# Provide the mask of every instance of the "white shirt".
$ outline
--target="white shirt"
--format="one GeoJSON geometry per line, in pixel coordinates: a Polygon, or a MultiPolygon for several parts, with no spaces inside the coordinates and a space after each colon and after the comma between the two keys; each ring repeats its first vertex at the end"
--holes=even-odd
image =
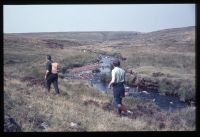
{"type": "Polygon", "coordinates": [[[125,71],[122,69],[118,67],[115,67],[112,71],[112,78],[115,77],[115,83],[124,82],[125,80],[125,71]]]}

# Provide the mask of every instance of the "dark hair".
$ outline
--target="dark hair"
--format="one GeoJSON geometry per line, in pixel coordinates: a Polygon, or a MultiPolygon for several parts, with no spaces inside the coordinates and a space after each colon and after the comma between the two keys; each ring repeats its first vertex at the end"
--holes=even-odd
{"type": "Polygon", "coordinates": [[[47,59],[50,60],[51,60],[51,56],[49,55],[47,55],[47,59]]]}
{"type": "Polygon", "coordinates": [[[119,67],[120,66],[120,62],[119,59],[115,59],[117,60],[114,60],[112,64],[114,65],[112,66],[116,66],[119,67]]]}

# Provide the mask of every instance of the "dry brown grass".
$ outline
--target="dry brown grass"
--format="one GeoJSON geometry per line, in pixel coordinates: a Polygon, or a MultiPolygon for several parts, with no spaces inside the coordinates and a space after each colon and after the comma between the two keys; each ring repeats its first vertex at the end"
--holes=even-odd
{"type": "MultiPolygon", "coordinates": [[[[157,130],[170,131],[176,130],[183,131],[195,131],[195,108],[189,107],[173,113],[162,112],[158,110],[156,106],[150,102],[149,103],[127,97],[125,97],[124,102],[127,105],[135,109],[136,116],[135,118],[121,117],[116,117],[112,111],[106,111],[100,107],[96,106],[93,104],[85,105],[85,101],[93,101],[100,105],[111,101],[112,96],[101,93],[92,87],[90,85],[87,81],[81,80],[73,80],[59,79],[59,87],[61,91],[61,96],[54,96],[54,89],[52,88],[51,93],[47,94],[42,86],[38,85],[28,86],[26,80],[25,82],[21,81],[21,78],[31,75],[42,79],[44,77],[45,63],[45,54],[51,54],[53,59],[59,62],[64,66],[70,67],[74,62],[78,62],[83,65],[93,61],[97,55],[92,53],[88,54],[88,53],[80,52],[80,48],[84,49],[88,47],[75,48],[69,47],[62,49],[50,49],[42,45],[35,45],[36,43],[40,44],[41,41],[29,41],[21,42],[17,40],[18,43],[5,43],[4,48],[4,112],[9,114],[16,119],[16,122],[20,124],[24,132],[40,131],[45,132],[51,131],[55,132],[64,131],[64,132],[71,131],[159,131],[157,130]],[[70,125],[71,122],[80,123],[79,128],[72,128],[70,125]],[[46,122],[49,127],[45,130],[41,128],[41,123],[46,122]],[[142,112],[147,109],[149,113],[142,112]]],[[[145,67],[141,68],[134,68],[135,61],[124,65],[126,68],[128,65],[139,72],[148,75],[152,73],[149,69],[163,70],[165,74],[173,72],[175,77],[183,77],[176,71],[168,70],[166,69],[149,66],[147,70],[145,67]]],[[[118,49],[109,48],[109,52],[106,47],[106,43],[102,43],[102,48],[98,42],[99,46],[90,46],[89,48],[101,52],[103,51],[111,54],[119,52],[118,49]]],[[[123,56],[127,55],[128,58],[132,59],[132,52],[136,52],[134,49],[131,51],[120,50],[120,51],[123,56]]],[[[184,77],[188,77],[185,73],[184,77]]],[[[139,56],[141,54],[134,54],[139,56]]]]}
{"type": "MultiPolygon", "coordinates": [[[[188,108],[184,109],[179,112],[167,114],[166,112],[155,112],[154,117],[149,117],[143,114],[141,116],[137,116],[136,119],[132,119],[125,117],[120,118],[115,116],[113,112],[105,111],[100,107],[92,105],[84,105],[84,102],[88,100],[92,100],[100,104],[108,102],[111,98],[111,97],[97,91],[91,87],[89,87],[87,81],[77,81],[59,80],[61,92],[61,97],[54,96],[53,91],[49,94],[45,93],[44,88],[37,86],[27,87],[26,83],[22,82],[17,79],[10,79],[5,85],[4,98],[5,102],[4,106],[5,112],[11,114],[22,127],[23,131],[64,131],[138,131],[161,130],[195,130],[195,119],[194,115],[195,111],[194,108],[188,108]],[[74,129],[70,127],[70,122],[81,123],[79,129],[74,129]],[[158,116],[164,117],[163,122],[165,127],[160,129],[160,120],[156,120],[158,116]],[[46,122],[49,127],[45,130],[40,128],[41,122],[46,122]],[[177,121],[177,123],[173,123],[177,121]]],[[[142,105],[148,105],[143,102],[128,98],[126,98],[125,103],[133,106],[142,105]]],[[[148,107],[151,107],[150,103],[148,107]]]]}

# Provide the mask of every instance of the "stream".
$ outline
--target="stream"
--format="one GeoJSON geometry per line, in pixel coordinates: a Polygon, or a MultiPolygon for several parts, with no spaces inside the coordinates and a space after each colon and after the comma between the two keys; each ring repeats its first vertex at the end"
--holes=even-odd
{"type": "MultiPolygon", "coordinates": [[[[165,95],[160,95],[159,93],[153,92],[142,91],[138,91],[138,89],[133,87],[128,87],[126,84],[125,86],[126,91],[126,96],[128,96],[132,98],[135,98],[140,99],[144,101],[150,102],[150,101],[154,103],[159,106],[159,107],[162,111],[166,111],[173,112],[178,109],[184,108],[185,107],[189,105],[186,102],[180,101],[178,97],[167,96],[165,95]]],[[[104,82],[102,82],[101,77],[102,75],[106,75],[111,76],[111,69],[110,65],[113,59],[116,59],[112,56],[100,55],[101,57],[99,61],[98,67],[96,66],[100,71],[101,72],[92,73],[92,71],[85,70],[85,68],[81,71],[79,73],[79,76],[83,74],[88,77],[83,77],[82,79],[88,79],[93,87],[94,87],[99,91],[106,94],[112,94],[112,89],[108,89],[108,84],[104,82]]],[[[80,77],[76,78],[78,74],[76,73],[73,78],[72,75],[70,78],[81,79],[80,77]]],[[[88,68],[91,68],[91,65],[88,65],[88,68]]],[[[87,70],[87,65],[86,68],[87,70]]]]}
{"type": "MultiPolygon", "coordinates": [[[[178,97],[167,96],[165,95],[160,95],[159,93],[149,92],[144,91],[138,92],[138,90],[137,88],[129,87],[125,85],[125,88],[128,89],[128,93],[127,91],[128,96],[146,101],[151,101],[158,105],[161,110],[165,111],[169,111],[171,112],[176,110],[177,109],[183,108],[187,106],[188,106],[188,104],[182,101],[180,101],[178,97]]],[[[114,57],[104,56],[102,54],[102,58],[100,62],[100,72],[95,75],[92,79],[90,79],[92,85],[101,92],[108,93],[112,93],[112,89],[108,89],[108,84],[101,81],[100,76],[103,74],[111,75],[111,71],[110,67],[109,67],[113,59],[115,59],[114,57]]]]}

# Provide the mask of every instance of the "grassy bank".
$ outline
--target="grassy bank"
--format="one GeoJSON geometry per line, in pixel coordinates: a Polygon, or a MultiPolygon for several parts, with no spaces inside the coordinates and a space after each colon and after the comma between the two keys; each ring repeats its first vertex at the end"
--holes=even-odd
{"type": "MultiPolygon", "coordinates": [[[[159,82],[159,92],[166,95],[173,95],[177,96],[183,101],[188,101],[192,100],[195,101],[195,58],[194,53],[169,52],[163,51],[159,51],[151,47],[151,49],[146,48],[145,50],[134,49],[127,50],[123,52],[122,53],[122,57],[126,55],[127,59],[126,61],[122,62],[122,66],[127,70],[131,70],[139,77],[143,77],[143,78],[147,77],[155,81],[155,80],[159,82]]],[[[131,80],[130,78],[129,81],[131,80]]]]}
{"type": "Polygon", "coordinates": [[[75,81],[69,80],[59,79],[59,86],[61,90],[61,96],[54,96],[54,90],[51,90],[51,93],[47,94],[43,87],[37,85],[33,86],[27,86],[28,82],[23,82],[18,79],[12,78],[8,80],[9,76],[4,78],[5,83],[4,94],[4,112],[10,114],[21,126],[23,131],[93,131],[146,131],[151,130],[155,131],[160,130],[166,131],[171,130],[169,131],[177,130],[181,131],[190,130],[195,130],[195,108],[191,107],[185,108],[179,111],[172,113],[163,112],[159,111],[157,107],[153,103],[149,102],[144,102],[139,100],[133,99],[126,97],[124,103],[129,106],[132,111],[133,109],[134,115],[132,118],[124,117],[119,118],[111,111],[105,111],[102,107],[104,104],[109,103],[111,99],[110,95],[106,95],[97,91],[92,87],[85,81],[75,81]],[[70,126],[70,122],[79,123],[79,128],[74,128],[70,126]],[[47,128],[45,129],[40,125],[45,122],[47,124],[47,128]],[[85,102],[91,102],[91,101],[96,103],[87,104],[87,106],[85,102]]]}

